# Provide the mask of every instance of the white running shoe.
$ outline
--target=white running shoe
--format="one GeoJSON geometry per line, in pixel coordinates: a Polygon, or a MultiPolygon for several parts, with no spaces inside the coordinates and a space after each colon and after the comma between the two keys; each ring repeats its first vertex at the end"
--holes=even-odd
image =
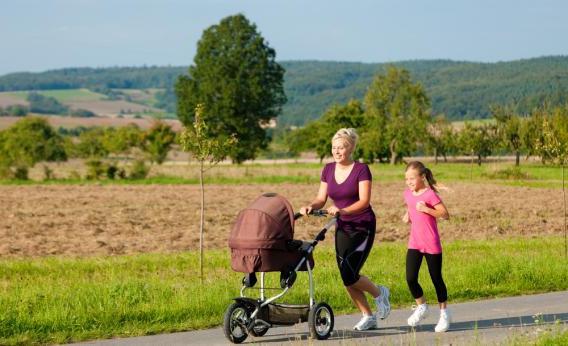
{"type": "Polygon", "coordinates": [[[384,286],[377,285],[377,287],[380,291],[380,295],[376,298],[375,297],[375,301],[377,309],[377,318],[381,319],[385,319],[389,316],[391,309],[390,301],[389,300],[390,292],[388,288],[384,286]]]}
{"type": "Polygon", "coordinates": [[[408,325],[412,327],[416,327],[420,322],[421,321],[427,317],[428,313],[428,308],[427,304],[422,304],[412,309],[414,310],[414,311],[407,321],[408,325]]]}
{"type": "Polygon", "coordinates": [[[438,322],[436,326],[435,327],[435,332],[445,332],[449,329],[451,320],[450,312],[446,309],[443,310],[440,310],[440,317],[438,322]]]}
{"type": "Polygon", "coordinates": [[[370,316],[364,315],[361,319],[353,328],[355,330],[359,331],[363,331],[377,328],[377,321],[376,317],[372,315],[370,316]]]}

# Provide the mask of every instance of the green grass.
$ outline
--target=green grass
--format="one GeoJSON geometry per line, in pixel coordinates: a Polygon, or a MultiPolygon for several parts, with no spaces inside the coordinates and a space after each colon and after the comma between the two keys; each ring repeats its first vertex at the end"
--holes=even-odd
{"type": "MultiPolygon", "coordinates": [[[[438,182],[448,185],[455,182],[478,183],[488,183],[502,185],[553,188],[562,188],[562,176],[561,167],[557,166],[534,164],[525,164],[516,169],[512,163],[501,162],[485,164],[481,166],[462,163],[441,163],[437,165],[429,164],[438,182]]],[[[266,164],[254,163],[242,165],[218,165],[205,174],[206,183],[231,185],[244,184],[275,184],[284,183],[301,184],[305,183],[318,184],[323,165],[318,163],[282,163],[266,164]]],[[[197,167],[192,164],[187,169],[188,177],[175,176],[164,167],[159,167],[160,175],[137,181],[129,180],[109,180],[93,181],[62,179],[45,182],[39,181],[28,181],[0,180],[0,185],[25,184],[177,184],[198,184],[197,167]]],[[[374,164],[370,166],[376,184],[388,182],[404,182],[404,165],[374,164]]],[[[568,168],[566,174],[568,180],[568,168]]]]}
{"type": "MultiPolygon", "coordinates": [[[[239,293],[241,275],[230,270],[230,258],[227,250],[208,250],[205,259],[205,279],[202,285],[198,279],[198,255],[194,252],[171,254],[146,254],[129,256],[79,258],[4,259],[0,262],[0,344],[62,343],[90,339],[151,334],[213,327],[221,324],[224,310],[239,293]]],[[[563,257],[563,238],[551,237],[532,239],[514,239],[491,241],[462,241],[445,244],[444,273],[451,303],[462,301],[568,289],[568,262],[563,257]]],[[[390,287],[394,307],[409,307],[412,300],[404,279],[405,244],[399,243],[384,243],[375,246],[363,270],[372,280],[390,287]]],[[[355,312],[337,273],[331,241],[327,241],[315,251],[316,262],[315,279],[317,300],[328,302],[337,314],[355,312]]],[[[307,303],[307,279],[305,274],[300,274],[297,282],[285,301],[289,303],[307,303]]],[[[435,294],[426,270],[422,270],[420,278],[427,298],[434,302],[435,294]]],[[[271,288],[276,286],[277,274],[271,274],[268,284],[271,288]]]]}
{"type": "MultiPolygon", "coordinates": [[[[67,102],[86,101],[94,101],[106,99],[105,95],[93,92],[87,89],[64,89],[62,90],[43,90],[33,91],[45,96],[52,97],[63,103],[67,102]]],[[[19,91],[17,92],[8,92],[7,94],[17,97],[25,101],[30,91],[19,91]]]]}

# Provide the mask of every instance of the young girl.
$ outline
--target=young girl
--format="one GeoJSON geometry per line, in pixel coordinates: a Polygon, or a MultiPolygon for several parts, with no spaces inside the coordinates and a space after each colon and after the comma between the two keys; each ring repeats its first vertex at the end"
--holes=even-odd
{"type": "Polygon", "coordinates": [[[431,171],[418,161],[413,161],[406,166],[405,179],[408,188],[404,193],[404,198],[408,209],[403,217],[403,222],[411,224],[411,228],[406,259],[406,279],[410,290],[417,303],[417,307],[408,319],[408,326],[415,327],[427,316],[428,308],[422,289],[418,281],[418,276],[422,260],[425,256],[430,276],[435,288],[440,309],[440,318],[435,328],[435,332],[444,332],[449,329],[450,317],[447,308],[447,290],[442,277],[442,251],[436,218],[449,219],[449,213],[437,194],[436,182],[431,171]]]}

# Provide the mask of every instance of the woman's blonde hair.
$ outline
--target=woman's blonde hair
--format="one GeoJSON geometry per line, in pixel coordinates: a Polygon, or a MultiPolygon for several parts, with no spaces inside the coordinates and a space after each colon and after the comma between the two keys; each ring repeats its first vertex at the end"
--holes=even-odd
{"type": "Polygon", "coordinates": [[[358,138],[359,137],[354,128],[340,128],[335,134],[332,138],[332,142],[338,139],[340,139],[344,141],[344,143],[347,143],[352,152],[353,152],[357,144],[358,138]]]}

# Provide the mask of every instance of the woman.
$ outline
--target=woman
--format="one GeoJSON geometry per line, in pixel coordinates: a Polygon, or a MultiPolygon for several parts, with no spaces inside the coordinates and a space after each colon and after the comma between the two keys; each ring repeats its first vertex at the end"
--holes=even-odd
{"type": "Polygon", "coordinates": [[[365,330],[377,328],[377,318],[384,319],[390,314],[389,291],[385,286],[377,286],[366,277],[359,273],[372,248],[375,235],[376,217],[370,205],[372,175],[367,165],[353,160],[352,154],[356,146],[358,137],[354,129],[343,128],[337,131],[332,140],[332,154],[335,162],[327,164],[322,171],[320,187],[316,198],[307,206],[302,207],[299,212],[307,216],[312,209],[320,209],[324,207],[329,196],[334,204],[326,209],[330,215],[339,215],[336,232],[335,243],[337,264],[344,284],[353,302],[363,315],[360,321],[354,326],[354,330],[365,330]],[[377,316],[374,316],[365,296],[365,291],[374,297],[377,309],[377,316]]]}

